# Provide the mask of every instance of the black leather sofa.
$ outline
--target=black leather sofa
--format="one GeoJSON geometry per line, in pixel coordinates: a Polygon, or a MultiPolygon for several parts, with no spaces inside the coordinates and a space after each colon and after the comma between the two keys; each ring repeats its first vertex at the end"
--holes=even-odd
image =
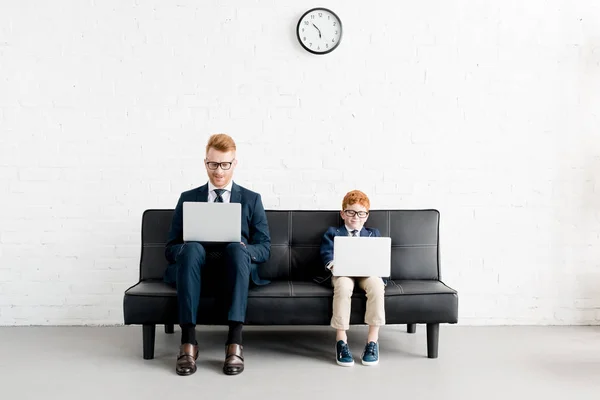
{"type": "MultiPolygon", "coordinates": [[[[267,211],[271,237],[271,256],[268,262],[259,266],[260,277],[271,280],[269,285],[251,288],[249,295],[246,325],[330,325],[333,291],[330,285],[316,284],[312,278],[324,274],[319,252],[322,235],[329,226],[341,226],[342,222],[338,211],[267,211]]],[[[429,358],[438,358],[439,323],[457,323],[458,313],[458,293],[441,281],[439,243],[439,212],[435,210],[371,210],[366,226],[378,228],[382,235],[392,237],[392,259],[391,278],[385,289],[386,324],[407,324],[408,332],[414,334],[417,324],[427,324],[427,353],[429,358]]],[[[167,264],[163,253],[173,210],[146,210],[142,219],[142,246],[139,282],[125,291],[124,299],[124,324],[143,325],[143,359],[154,358],[154,348],[156,325],[164,325],[166,333],[172,333],[177,322],[176,290],[161,280],[167,264]]],[[[226,324],[224,301],[219,297],[218,257],[216,257],[205,273],[214,276],[202,279],[203,286],[198,318],[199,325],[226,324]]],[[[351,324],[364,324],[366,296],[356,287],[352,300],[351,324]]]]}

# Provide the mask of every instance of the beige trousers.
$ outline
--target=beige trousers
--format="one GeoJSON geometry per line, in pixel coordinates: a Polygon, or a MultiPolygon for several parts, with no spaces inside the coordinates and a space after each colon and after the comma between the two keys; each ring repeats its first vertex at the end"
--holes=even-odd
{"type": "Polygon", "coordinates": [[[355,282],[357,282],[359,287],[366,292],[367,301],[366,305],[365,322],[367,325],[378,326],[385,325],[384,294],[385,286],[382,279],[378,277],[353,278],[349,277],[332,277],[332,284],[334,288],[333,307],[333,313],[331,321],[331,326],[336,329],[341,330],[349,330],[351,307],[351,298],[354,288],[355,282]]]}

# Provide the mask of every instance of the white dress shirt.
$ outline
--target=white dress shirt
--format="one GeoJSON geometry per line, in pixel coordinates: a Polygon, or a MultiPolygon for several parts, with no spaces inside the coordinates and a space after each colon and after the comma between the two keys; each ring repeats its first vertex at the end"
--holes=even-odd
{"type": "MultiPolygon", "coordinates": [[[[221,194],[222,200],[223,198],[223,203],[230,203],[231,196],[231,192],[233,181],[230,181],[223,189],[226,191],[221,194]]],[[[214,202],[217,197],[217,196],[214,190],[218,188],[213,185],[209,180],[208,185],[208,191],[209,189],[207,202],[214,202]]]]}
{"type": "MultiPolygon", "coordinates": [[[[349,228],[346,224],[345,226],[348,232],[348,236],[351,237],[352,237],[352,235],[351,231],[355,229],[349,228]]],[[[357,230],[356,237],[360,237],[360,234],[362,230],[362,228],[359,230],[357,230]]]]}
{"type": "MultiPolygon", "coordinates": [[[[327,269],[330,270],[333,268],[333,260],[332,260],[328,262],[326,266],[327,269]]],[[[348,227],[346,224],[345,226],[348,232],[348,235],[346,236],[353,237],[351,232],[353,229],[348,227]]],[[[360,233],[362,229],[361,227],[361,230],[357,230],[356,237],[360,237],[360,233]]]]}

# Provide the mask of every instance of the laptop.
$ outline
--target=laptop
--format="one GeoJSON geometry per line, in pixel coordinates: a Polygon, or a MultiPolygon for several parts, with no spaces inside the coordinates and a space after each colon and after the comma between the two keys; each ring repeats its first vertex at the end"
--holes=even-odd
{"type": "Polygon", "coordinates": [[[241,242],[241,203],[235,203],[193,202],[183,202],[183,238],[184,242],[194,241],[199,242],[241,242]]]}
{"type": "Polygon", "coordinates": [[[391,275],[391,237],[358,237],[334,236],[334,267],[332,271],[333,276],[364,277],[372,276],[387,277],[391,275]]]}

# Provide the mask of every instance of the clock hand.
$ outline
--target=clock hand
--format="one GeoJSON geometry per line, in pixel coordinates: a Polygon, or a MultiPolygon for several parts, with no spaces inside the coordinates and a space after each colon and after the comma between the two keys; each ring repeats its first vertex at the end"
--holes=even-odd
{"type": "Polygon", "coordinates": [[[317,26],[313,23],[312,25],[317,29],[319,33],[319,37],[321,38],[321,33],[318,27],[315,27],[317,26]]]}

